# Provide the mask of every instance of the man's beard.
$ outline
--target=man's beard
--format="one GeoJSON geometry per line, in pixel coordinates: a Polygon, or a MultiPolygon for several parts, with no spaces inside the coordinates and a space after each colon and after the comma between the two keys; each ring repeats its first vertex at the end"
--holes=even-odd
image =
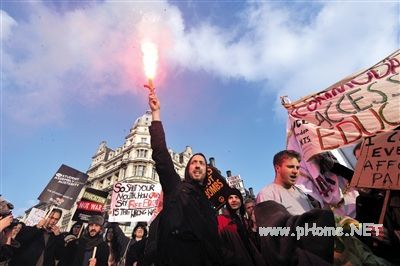
{"type": "Polygon", "coordinates": [[[90,230],[92,231],[89,231],[89,235],[90,237],[94,237],[98,235],[100,233],[94,230],[90,230]],[[93,233],[95,234],[92,234],[93,233]]]}

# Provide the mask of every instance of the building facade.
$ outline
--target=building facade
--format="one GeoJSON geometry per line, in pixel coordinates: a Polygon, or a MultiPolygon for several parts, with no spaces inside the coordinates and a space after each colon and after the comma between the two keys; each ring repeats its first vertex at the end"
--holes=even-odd
{"type": "MultiPolygon", "coordinates": [[[[86,185],[77,199],[78,202],[86,187],[88,187],[109,192],[108,199],[104,211],[108,212],[110,207],[112,190],[113,186],[116,182],[124,182],[159,183],[159,179],[155,169],[155,163],[152,159],[152,151],[150,143],[150,135],[148,127],[151,125],[151,112],[147,111],[144,115],[138,118],[134,123],[124,141],[123,145],[115,149],[108,147],[105,141],[101,142],[94,155],[87,173],[89,177],[86,185]]],[[[183,179],[185,167],[192,154],[192,148],[187,145],[183,152],[178,153],[168,149],[173,161],[177,172],[183,179]]],[[[76,206],[63,216],[61,224],[62,230],[68,230],[74,222],[70,220],[75,212],[76,206]]],[[[124,232],[129,235],[133,229],[133,225],[128,224],[125,226],[121,226],[124,232]]]]}

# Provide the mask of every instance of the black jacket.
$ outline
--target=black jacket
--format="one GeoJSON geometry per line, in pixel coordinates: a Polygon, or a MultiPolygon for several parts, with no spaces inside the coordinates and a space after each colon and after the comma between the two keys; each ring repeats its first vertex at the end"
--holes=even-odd
{"type": "Polygon", "coordinates": [[[176,173],[173,162],[167,148],[165,138],[164,130],[160,121],[153,121],[149,129],[151,137],[151,146],[153,151],[152,155],[164,194],[163,205],[163,209],[160,215],[159,226],[158,230],[157,259],[159,265],[220,265],[220,259],[217,224],[216,214],[210,203],[205,196],[204,189],[199,183],[190,179],[181,180],[180,176],[176,173]]]}
{"type": "Polygon", "coordinates": [[[307,236],[300,237],[298,241],[295,235],[297,226],[304,228],[306,223],[311,227],[314,222],[317,227],[328,227],[335,228],[335,223],[333,213],[329,210],[314,209],[303,214],[294,216],[289,213],[284,206],[274,201],[266,201],[258,204],[254,208],[257,225],[261,233],[263,228],[282,227],[290,228],[290,235],[286,236],[272,236],[272,234],[265,236],[261,235],[261,252],[267,265],[311,265],[320,266],[333,264],[334,237],[324,236],[312,236],[310,232],[307,236]]]}
{"type": "Polygon", "coordinates": [[[144,255],[147,238],[142,238],[144,239],[135,242],[131,245],[130,246],[127,252],[126,257],[125,266],[132,266],[134,262],[137,262],[137,265],[139,266],[143,265],[144,261],[144,255]]]}
{"type": "MultiPolygon", "coordinates": [[[[94,247],[90,248],[87,248],[87,240],[82,237],[81,238],[71,241],[71,245],[76,245],[75,253],[73,262],[71,266],[82,266],[86,250],[87,251],[89,251],[91,255],[93,252],[94,247]]],[[[109,251],[109,247],[106,242],[103,239],[101,242],[96,245],[97,249],[95,257],[96,259],[96,266],[108,266],[109,251]]]]}
{"type": "Polygon", "coordinates": [[[43,266],[55,266],[55,260],[59,258],[60,253],[64,243],[63,239],[61,235],[56,236],[52,233],[49,233],[49,237],[46,246],[45,244],[44,233],[44,229],[39,229],[35,226],[24,226],[18,234],[16,240],[21,244],[20,248],[16,250],[12,260],[11,261],[11,265],[16,266],[35,266],[43,250],[44,251],[43,266]]]}

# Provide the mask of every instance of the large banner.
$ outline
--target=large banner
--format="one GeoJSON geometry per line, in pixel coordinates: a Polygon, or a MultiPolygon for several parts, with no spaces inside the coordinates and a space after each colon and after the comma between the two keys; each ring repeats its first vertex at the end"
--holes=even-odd
{"type": "Polygon", "coordinates": [[[72,221],[87,222],[92,215],[103,215],[103,210],[108,196],[108,192],[94,189],[92,188],[86,188],[84,193],[81,198],[79,202],[77,202],[77,208],[73,216],[72,221]]]}
{"type": "Polygon", "coordinates": [[[357,163],[355,172],[352,180],[351,185],[356,187],[367,188],[385,189],[396,190],[400,190],[400,130],[393,130],[395,131],[369,137],[365,139],[362,146],[361,155],[357,163]]]}
{"type": "Polygon", "coordinates": [[[75,169],[63,164],[58,170],[46,187],[43,191],[38,198],[41,202],[45,202],[56,205],[57,207],[62,208],[68,210],[72,207],[79,193],[86,182],[88,177],[89,176],[75,169]]]}
{"type": "Polygon", "coordinates": [[[371,136],[375,134],[389,131],[400,125],[400,74],[400,49],[369,69],[351,76],[316,94],[304,98],[292,104],[285,103],[284,106],[287,110],[289,115],[290,129],[288,133],[288,138],[292,135],[296,138],[305,160],[309,160],[312,156],[316,154],[359,142],[362,138],[371,136]]]}
{"type": "Polygon", "coordinates": [[[113,189],[111,205],[111,212],[109,218],[109,222],[149,222],[156,210],[160,199],[161,189],[161,184],[137,183],[126,183],[118,182],[114,184],[113,189]]]}

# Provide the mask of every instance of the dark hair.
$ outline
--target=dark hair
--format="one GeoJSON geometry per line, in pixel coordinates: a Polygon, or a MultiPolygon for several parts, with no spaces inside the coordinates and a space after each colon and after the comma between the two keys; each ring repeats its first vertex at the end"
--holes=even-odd
{"type": "Polygon", "coordinates": [[[139,223],[134,227],[131,237],[132,235],[132,238],[135,237],[136,230],[139,228],[142,228],[144,231],[143,238],[147,237],[147,228],[145,224],[139,223]]]}
{"type": "MultiPolygon", "coordinates": [[[[192,178],[190,176],[189,171],[189,167],[191,162],[195,155],[196,156],[202,156],[204,158],[206,166],[207,164],[207,160],[204,154],[202,153],[196,153],[192,155],[187,164],[185,170],[184,179],[187,180],[191,180],[192,178]]],[[[207,173],[206,171],[204,182],[203,180],[203,184],[207,184],[207,173]]]]}
{"type": "Polygon", "coordinates": [[[62,210],[57,208],[53,208],[55,209],[52,209],[50,214],[53,213],[59,213],[61,218],[62,214],[62,210]]]}
{"type": "Polygon", "coordinates": [[[283,160],[290,158],[294,158],[298,160],[300,163],[301,159],[301,155],[297,152],[293,150],[284,150],[275,154],[274,158],[273,159],[273,163],[274,167],[282,164],[283,160]]]}

